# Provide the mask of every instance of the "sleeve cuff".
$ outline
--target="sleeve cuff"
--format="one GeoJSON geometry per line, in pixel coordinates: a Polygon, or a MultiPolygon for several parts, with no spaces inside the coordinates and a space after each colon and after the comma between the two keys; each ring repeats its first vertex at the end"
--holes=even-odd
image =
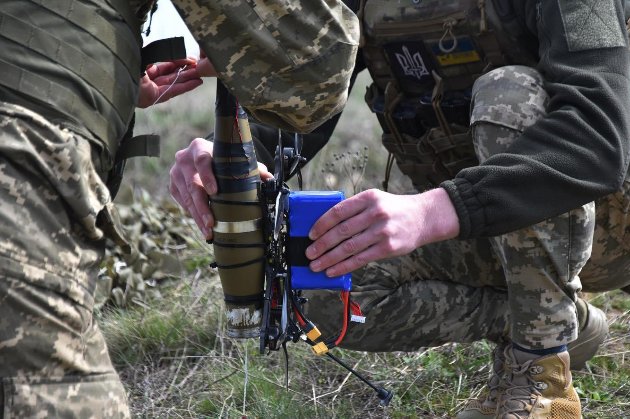
{"type": "Polygon", "coordinates": [[[446,190],[454,206],[459,219],[460,227],[459,239],[470,239],[482,236],[485,229],[486,222],[484,213],[482,207],[474,193],[473,186],[465,179],[460,177],[440,183],[440,187],[446,190]]]}

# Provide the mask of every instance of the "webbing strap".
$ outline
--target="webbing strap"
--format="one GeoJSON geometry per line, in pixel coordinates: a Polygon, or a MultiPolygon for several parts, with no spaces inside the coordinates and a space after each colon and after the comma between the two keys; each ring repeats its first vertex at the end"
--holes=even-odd
{"type": "Polygon", "coordinates": [[[110,103],[118,115],[120,121],[127,119],[121,116],[121,109],[128,109],[130,103],[135,105],[136,99],[129,89],[125,89],[103,69],[102,65],[75,47],[61,40],[50,33],[12,15],[7,11],[3,11],[0,21],[0,36],[18,44],[23,45],[74,73],[102,94],[105,99],[110,103]]]}
{"type": "Polygon", "coordinates": [[[178,60],[186,58],[186,51],[184,37],[172,37],[154,41],[142,48],[141,55],[141,71],[144,71],[147,65],[159,62],[178,60]]]}
{"type": "MultiPolygon", "coordinates": [[[[97,137],[101,139],[114,139],[119,134],[114,131],[113,124],[108,123],[108,117],[113,118],[119,116],[115,115],[103,115],[97,112],[86,112],[85,108],[80,99],[70,90],[64,86],[49,80],[37,74],[25,70],[5,61],[0,58],[0,83],[8,88],[16,90],[43,101],[47,98],[55,98],[54,106],[67,115],[81,115],[82,121],[73,121],[76,123],[82,122],[97,137]]],[[[116,150],[117,144],[106,144],[109,148],[109,152],[116,150]]]]}
{"type": "Polygon", "coordinates": [[[28,0],[63,18],[84,30],[105,46],[108,50],[112,51],[131,74],[139,74],[139,50],[141,43],[138,43],[137,37],[133,40],[118,33],[112,24],[81,2],[75,0],[71,2],[63,1],[64,2],[44,0],[28,0]]]}
{"type": "Polygon", "coordinates": [[[143,44],[142,43],[141,33],[142,24],[141,22],[131,9],[129,0],[105,0],[108,4],[118,12],[125,21],[132,31],[139,45],[143,44]]]}
{"type": "Polygon", "coordinates": [[[150,156],[151,157],[159,157],[160,153],[160,136],[153,134],[147,134],[143,135],[139,135],[123,141],[121,143],[116,154],[116,162],[122,161],[132,157],[150,156]]]}

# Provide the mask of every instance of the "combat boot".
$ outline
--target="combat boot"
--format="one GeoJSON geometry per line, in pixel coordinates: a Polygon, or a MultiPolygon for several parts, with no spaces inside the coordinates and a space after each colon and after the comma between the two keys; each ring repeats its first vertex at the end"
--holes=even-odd
{"type": "Polygon", "coordinates": [[[504,352],[507,346],[507,343],[503,344],[497,344],[493,352],[493,362],[491,376],[487,384],[487,389],[483,397],[469,401],[465,408],[457,414],[456,419],[479,419],[494,418],[496,413],[498,399],[503,390],[502,379],[504,372],[505,359],[504,352]]]}
{"type": "Polygon", "coordinates": [[[578,419],[582,418],[579,398],[572,384],[568,351],[542,356],[525,352],[517,349],[510,345],[505,349],[505,374],[503,378],[504,391],[499,398],[496,419],[578,419]]]}
{"type": "MultiPolygon", "coordinates": [[[[587,361],[593,357],[608,334],[608,326],[605,313],[579,298],[576,303],[580,331],[576,340],[568,345],[572,371],[582,369],[587,361]]],[[[493,367],[491,376],[483,396],[472,400],[457,414],[456,419],[481,419],[492,418],[496,415],[497,398],[503,391],[504,387],[501,378],[503,374],[504,350],[507,344],[498,344],[493,353],[493,367]]]]}
{"type": "Polygon", "coordinates": [[[577,299],[576,304],[579,325],[580,329],[577,339],[567,345],[570,356],[571,366],[571,370],[579,370],[583,368],[588,360],[594,356],[606,337],[609,329],[605,313],[598,308],[591,305],[582,299],[577,299]]]}

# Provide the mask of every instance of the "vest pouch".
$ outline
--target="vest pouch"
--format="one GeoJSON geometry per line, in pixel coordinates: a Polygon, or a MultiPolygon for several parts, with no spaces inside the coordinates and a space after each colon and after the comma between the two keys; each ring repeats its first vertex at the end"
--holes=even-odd
{"type": "Polygon", "coordinates": [[[434,166],[437,173],[435,186],[445,180],[451,179],[461,170],[465,168],[478,165],[478,160],[475,153],[470,128],[452,124],[448,126],[452,133],[449,135],[443,132],[442,128],[434,128],[428,131],[426,135],[422,137],[418,145],[418,155],[422,155],[433,153],[435,161],[434,166]]]}
{"type": "Polygon", "coordinates": [[[364,50],[365,59],[375,83],[383,90],[391,79],[396,79],[402,92],[409,96],[415,96],[428,93],[434,84],[432,72],[436,72],[444,81],[446,90],[464,90],[470,88],[477,77],[485,71],[488,66],[487,57],[495,53],[486,54],[485,50],[495,52],[498,48],[496,40],[485,36],[487,32],[484,9],[477,0],[425,1],[415,4],[409,1],[407,5],[385,0],[368,1],[365,6],[363,17],[365,43],[364,50]]]}
{"type": "MultiPolygon", "coordinates": [[[[391,114],[392,121],[396,126],[396,130],[402,133],[415,137],[419,137],[424,134],[426,125],[418,113],[419,103],[415,98],[410,100],[404,99],[395,106],[395,108],[391,114]]],[[[379,90],[372,85],[365,97],[366,102],[372,111],[377,117],[381,126],[388,128],[387,119],[385,115],[386,111],[385,98],[377,92],[379,90]]],[[[388,133],[392,131],[384,129],[388,133]]]]}
{"type": "MultiPolygon", "coordinates": [[[[440,102],[440,107],[446,120],[453,124],[463,126],[468,126],[470,122],[470,109],[472,96],[470,88],[463,91],[452,91],[444,92],[443,98],[440,102]]],[[[423,95],[418,100],[417,111],[418,115],[421,115],[423,124],[428,127],[435,127],[440,125],[434,111],[430,95],[423,95]]]]}
{"type": "Polygon", "coordinates": [[[447,135],[439,128],[430,129],[421,138],[415,138],[405,134],[401,135],[403,141],[401,145],[393,134],[383,134],[382,141],[386,149],[395,156],[400,171],[411,179],[414,187],[420,191],[438,186],[441,182],[452,178],[461,170],[478,164],[473,145],[470,130],[461,126],[451,125],[451,136],[447,135]]]}
{"type": "Polygon", "coordinates": [[[417,189],[421,190],[425,189],[431,185],[430,179],[434,176],[434,154],[424,150],[420,151],[418,139],[405,134],[402,135],[404,142],[400,145],[393,134],[383,134],[382,139],[383,146],[396,158],[397,165],[402,173],[410,178],[417,189]]]}
{"type": "MultiPolygon", "coordinates": [[[[395,159],[401,171],[408,176],[419,190],[437,186],[441,182],[455,176],[462,168],[476,165],[477,161],[468,127],[472,86],[478,77],[493,66],[503,65],[501,51],[495,35],[488,29],[485,13],[485,2],[477,0],[424,0],[420,2],[394,2],[386,0],[372,0],[366,2],[363,11],[364,59],[374,82],[365,98],[384,129],[383,144],[395,159]],[[434,107],[436,80],[440,80],[438,105],[443,119],[441,124],[434,107]],[[381,104],[382,96],[390,102],[381,104]]],[[[389,176],[386,172],[385,184],[389,176]]]]}

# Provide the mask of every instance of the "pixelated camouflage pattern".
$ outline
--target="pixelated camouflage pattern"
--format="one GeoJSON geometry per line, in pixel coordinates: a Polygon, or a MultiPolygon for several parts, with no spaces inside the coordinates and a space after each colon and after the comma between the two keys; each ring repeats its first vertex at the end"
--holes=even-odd
{"type": "Polygon", "coordinates": [[[98,266],[104,251],[103,231],[96,225],[97,214],[109,204],[109,194],[99,175],[101,157],[86,139],[57,128],[38,115],[18,106],[0,103],[0,377],[2,381],[5,417],[103,417],[112,418],[129,417],[124,390],[111,364],[103,337],[92,315],[98,266]]]}
{"type": "MultiPolygon", "coordinates": [[[[449,342],[471,342],[487,338],[496,341],[507,335],[509,324],[507,305],[507,292],[500,266],[494,257],[488,241],[484,239],[466,241],[453,240],[427,245],[405,256],[372,263],[353,273],[352,299],[357,302],[366,318],[364,324],[351,322],[341,346],[349,349],[381,352],[388,351],[413,351],[423,347],[436,346],[449,342]]],[[[314,322],[326,338],[334,335],[340,330],[343,310],[339,299],[334,291],[311,291],[307,293],[306,315],[314,322]]]]}
{"type": "Polygon", "coordinates": [[[258,120],[291,131],[308,132],[339,112],[345,103],[358,45],[359,29],[358,18],[339,0],[264,0],[248,1],[222,0],[174,0],[173,3],[218,72],[221,79],[247,110],[258,120]]]}
{"type": "MultiPolygon", "coordinates": [[[[504,270],[509,291],[509,306],[512,313],[512,340],[524,347],[535,349],[552,347],[567,344],[577,338],[578,326],[576,309],[574,303],[577,292],[581,290],[581,283],[578,275],[590,256],[595,221],[594,204],[590,203],[582,207],[521,230],[491,238],[491,242],[504,270]]],[[[544,115],[548,96],[544,89],[542,76],[532,68],[520,66],[507,66],[492,71],[477,79],[473,89],[473,104],[471,118],[475,147],[479,161],[484,162],[490,155],[508,151],[509,146],[518,139],[522,131],[544,115]]]]}
{"type": "MultiPolygon", "coordinates": [[[[427,245],[406,256],[374,263],[353,273],[353,299],[359,303],[366,318],[365,324],[351,323],[342,346],[358,350],[381,351],[408,351],[449,342],[469,342],[481,339],[497,340],[507,336],[525,347],[540,348],[560,345],[573,341],[578,333],[574,300],[583,282],[585,291],[601,291],[619,288],[630,283],[630,181],[620,191],[597,201],[597,217],[593,203],[525,229],[492,239],[453,240],[427,245]]],[[[494,71],[479,79],[476,85],[471,119],[476,152],[481,162],[492,154],[504,151],[520,132],[544,115],[547,99],[540,77],[534,70],[524,67],[506,67],[494,71]]],[[[341,306],[331,291],[309,292],[308,315],[326,335],[336,334],[340,327],[341,306]]]]}
{"type": "Polygon", "coordinates": [[[630,176],[627,176],[622,188],[616,193],[601,198],[596,201],[596,226],[594,234],[591,257],[580,275],[584,292],[599,292],[612,290],[630,286],[630,176]]]}

